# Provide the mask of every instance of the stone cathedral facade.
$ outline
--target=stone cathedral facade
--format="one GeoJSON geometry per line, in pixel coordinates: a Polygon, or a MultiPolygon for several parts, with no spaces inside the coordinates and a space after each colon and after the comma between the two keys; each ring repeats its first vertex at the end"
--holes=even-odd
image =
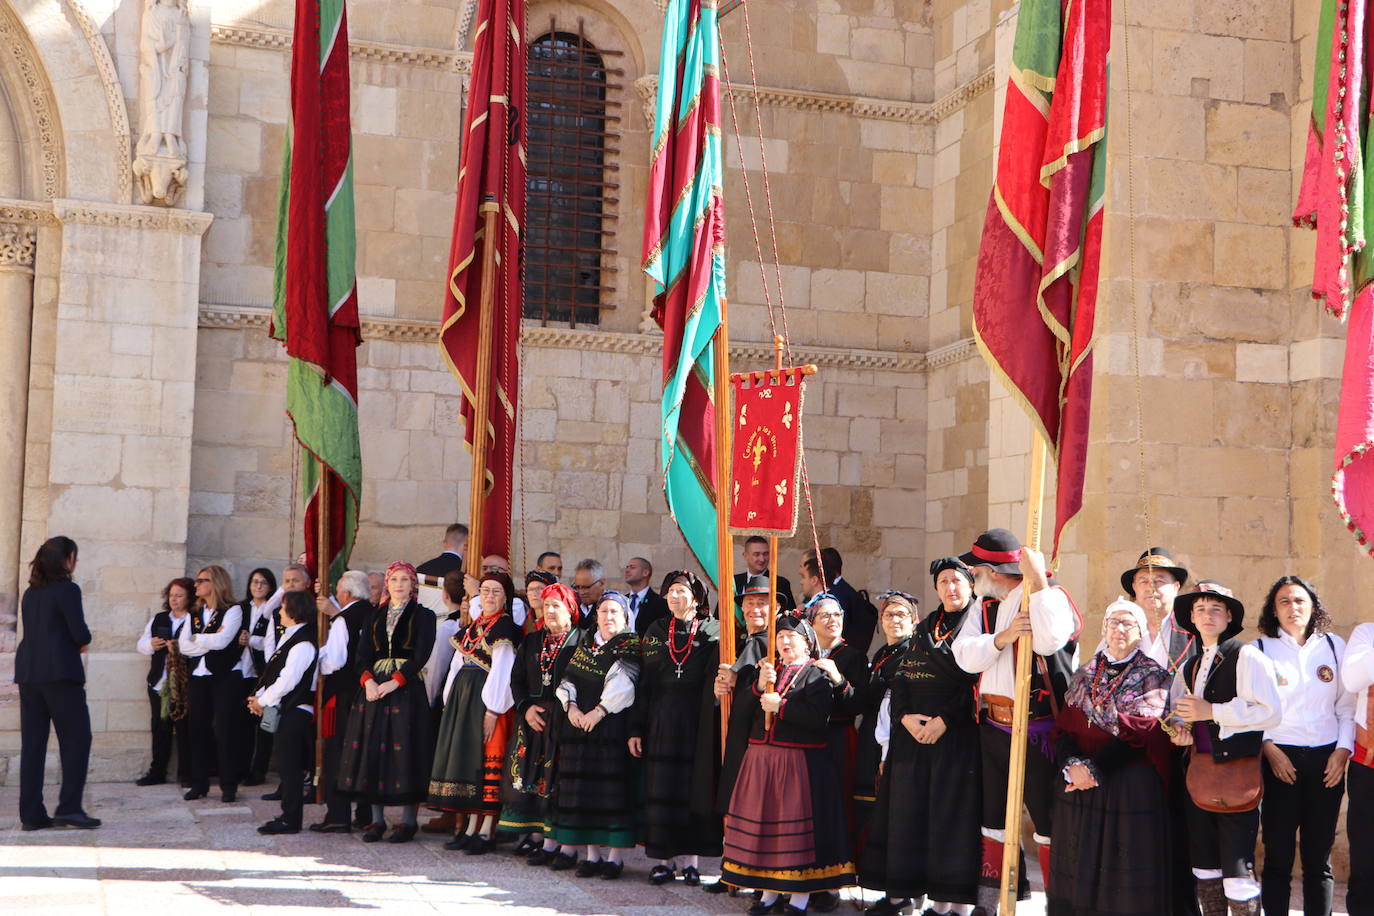
{"type": "MultiPolygon", "coordinates": [[[[132,647],[166,580],[209,563],[225,564],[239,585],[255,565],[279,567],[302,548],[280,347],[266,336],[282,143],[289,102],[292,5],[284,0],[0,0],[0,675],[9,673],[26,562],[44,536],[67,533],[81,543],[80,581],[96,640],[89,653],[96,778],[134,776],[147,743],[142,659],[132,647]]],[[[794,355],[821,368],[806,396],[805,437],[819,539],[843,551],[846,577],[874,592],[893,585],[930,600],[929,559],[962,550],[983,527],[1022,525],[1029,426],[978,357],[969,326],[974,267],[992,173],[1016,5],[1007,0],[752,0],[721,22],[732,91],[725,106],[730,320],[735,367],[763,367],[771,361],[769,306],[783,302],[794,355]]],[[[1330,507],[1328,475],[1343,332],[1308,300],[1312,238],[1289,224],[1310,104],[1315,0],[1138,0],[1116,6],[1107,241],[1096,357],[1095,429],[1084,512],[1070,530],[1059,570],[1091,622],[1118,591],[1117,574],[1149,543],[1165,544],[1194,571],[1228,582],[1256,606],[1274,576],[1295,571],[1316,580],[1343,631],[1367,612],[1357,603],[1374,574],[1330,507]]],[[[545,151],[532,150],[531,220],[545,229],[528,266],[513,554],[521,571],[545,548],[618,566],[642,553],[662,571],[690,561],[663,504],[656,455],[660,355],[638,256],[661,11],[655,0],[529,0],[527,29],[545,151]]],[[[359,290],[366,342],[359,351],[365,492],[355,567],[432,556],[446,523],[467,518],[468,482],[457,389],[435,344],[448,249],[475,0],[355,0],[349,5],[359,290]]],[[[17,703],[0,687],[0,781],[18,748],[17,703]]],[[[811,534],[805,515],[797,538],[783,545],[782,573],[792,575],[811,534]]]]}

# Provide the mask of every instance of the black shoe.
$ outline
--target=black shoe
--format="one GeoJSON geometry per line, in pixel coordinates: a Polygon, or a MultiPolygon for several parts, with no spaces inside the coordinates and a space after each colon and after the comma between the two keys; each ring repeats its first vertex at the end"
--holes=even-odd
{"type": "Polygon", "coordinates": [[[750,916],[766,916],[780,911],[781,898],[773,902],[765,905],[761,900],[753,903],[745,912],[750,916]]]}
{"type": "Polygon", "coordinates": [[[34,831],[53,827],[54,823],[53,819],[45,816],[42,820],[29,822],[23,822],[21,826],[23,831],[34,831]]]}
{"type": "Polygon", "coordinates": [[[623,861],[619,863],[607,861],[602,865],[600,878],[603,880],[616,880],[620,878],[624,869],[623,861]]]}
{"type": "MultiPolygon", "coordinates": [[[[806,916],[807,911],[797,907],[788,905],[777,911],[784,916],[806,916]]],[[[838,894],[835,895],[838,899],[838,894]]],[[[835,905],[838,906],[838,901],[835,905]]]]}
{"type": "Polygon", "coordinates": [[[222,791],[220,800],[224,803],[232,803],[236,802],[237,796],[237,789],[227,789],[222,791]]]}
{"type": "Polygon", "coordinates": [[[164,784],[166,780],[165,776],[159,776],[150,772],[146,773],[135,781],[135,785],[141,787],[146,787],[164,784]]]}
{"type": "Polygon", "coordinates": [[[271,801],[279,801],[282,799],[281,788],[279,787],[275,790],[262,796],[261,795],[262,800],[271,801]]]}
{"type": "Polygon", "coordinates": [[[718,880],[702,887],[703,891],[710,894],[723,894],[732,892],[734,889],[722,880],[718,880]]]}
{"type": "Polygon", "coordinates": [[[493,843],[490,837],[482,836],[480,834],[471,838],[464,850],[465,854],[472,856],[483,855],[491,851],[493,847],[493,843]]]}
{"type": "Polygon", "coordinates": [[[178,781],[181,788],[188,789],[192,787],[192,782],[189,778],[185,778],[179,777],[178,781]]]}
{"type": "Polygon", "coordinates": [[[101,820],[91,817],[83,812],[69,815],[60,815],[52,818],[52,826],[60,828],[81,829],[93,829],[101,826],[101,820]]]}
{"type": "Polygon", "coordinates": [[[832,912],[839,906],[840,900],[839,893],[822,891],[811,893],[807,910],[817,912],[832,912]]]}
{"type": "Polygon", "coordinates": [[[353,826],[360,829],[365,829],[372,823],[368,814],[357,814],[352,822],[353,826]]]}
{"type": "Polygon", "coordinates": [[[282,835],[297,834],[301,831],[299,827],[293,827],[288,825],[279,819],[275,819],[265,823],[258,828],[258,833],[266,835],[282,835]]]}
{"type": "Polygon", "coordinates": [[[412,841],[418,831],[418,825],[404,823],[394,827],[385,840],[389,843],[404,843],[412,841]]]}
{"type": "Polygon", "coordinates": [[[374,843],[380,841],[386,833],[387,825],[380,822],[368,824],[362,837],[363,842],[368,843],[374,843]]]}
{"type": "Polygon", "coordinates": [[[266,780],[265,774],[250,773],[247,777],[241,780],[240,785],[246,787],[256,787],[265,784],[266,780]]]}
{"type": "Polygon", "coordinates": [[[701,882],[699,870],[693,866],[688,866],[684,868],[682,873],[684,885],[691,887],[699,886],[701,882]]]}
{"type": "Polygon", "coordinates": [[[208,794],[208,789],[197,788],[193,787],[188,790],[183,796],[184,800],[190,801],[197,800],[204,797],[208,794]]]}
{"type": "Polygon", "coordinates": [[[338,833],[347,834],[351,833],[351,826],[346,823],[342,824],[323,821],[317,823],[311,824],[308,829],[312,832],[321,833],[338,833]]]}
{"type": "Polygon", "coordinates": [[[464,849],[473,838],[472,836],[465,833],[459,833],[454,835],[451,839],[443,844],[444,849],[452,851],[458,851],[464,849]]]}
{"type": "Polygon", "coordinates": [[[549,867],[554,871],[563,871],[573,869],[576,864],[575,857],[559,850],[549,861],[549,867]]]}
{"type": "Polygon", "coordinates": [[[594,862],[584,861],[578,864],[575,873],[575,877],[580,878],[590,878],[594,877],[601,872],[602,866],[602,862],[599,860],[594,862]]]}
{"type": "Polygon", "coordinates": [[[911,912],[913,904],[910,898],[894,903],[889,897],[885,896],[878,901],[864,910],[864,916],[897,916],[897,914],[906,914],[911,912]]]}
{"type": "Polygon", "coordinates": [[[675,870],[671,867],[661,864],[657,864],[651,869],[648,879],[652,885],[661,885],[674,879],[675,875],[675,870]]]}
{"type": "Polygon", "coordinates": [[[541,849],[541,843],[526,836],[511,852],[512,855],[526,858],[537,849],[541,849]]]}
{"type": "Polygon", "coordinates": [[[548,865],[553,858],[554,854],[539,848],[529,854],[526,858],[526,864],[530,866],[540,867],[548,865]]]}

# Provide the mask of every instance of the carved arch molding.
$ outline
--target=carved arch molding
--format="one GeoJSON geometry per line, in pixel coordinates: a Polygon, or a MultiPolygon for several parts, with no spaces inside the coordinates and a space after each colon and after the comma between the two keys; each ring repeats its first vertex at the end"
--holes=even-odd
{"type": "Polygon", "coordinates": [[[9,97],[10,105],[20,137],[29,154],[24,163],[25,192],[35,198],[49,200],[65,195],[65,168],[61,137],[61,127],[54,94],[28,33],[7,2],[0,0],[0,79],[9,97]]]}

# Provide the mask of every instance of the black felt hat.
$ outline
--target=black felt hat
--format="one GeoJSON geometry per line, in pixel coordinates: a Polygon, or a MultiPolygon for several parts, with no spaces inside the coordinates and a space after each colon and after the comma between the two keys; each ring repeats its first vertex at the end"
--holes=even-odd
{"type": "Polygon", "coordinates": [[[1235,637],[1244,629],[1244,617],[1245,609],[1243,603],[1235,597],[1212,591],[1196,591],[1176,597],[1173,604],[1173,611],[1177,625],[1201,640],[1201,636],[1191,618],[1193,606],[1198,600],[1205,598],[1222,602],[1230,612],[1230,621],[1227,627],[1218,638],[1219,642],[1235,637]]]}
{"type": "Polygon", "coordinates": [[[769,583],[769,576],[765,574],[757,574],[748,576],[742,589],[734,596],[737,603],[742,601],[745,596],[752,595],[765,595],[773,594],[773,604],[779,607],[782,603],[780,592],[770,592],[769,583]]]}
{"type": "Polygon", "coordinates": [[[1138,559],[1136,566],[1122,573],[1120,581],[1125,592],[1133,597],[1137,597],[1134,592],[1133,581],[1135,574],[1143,569],[1162,569],[1173,575],[1181,585],[1187,582],[1188,576],[1188,571],[1177,563],[1167,550],[1159,547],[1151,547],[1142,553],[1138,559]]]}
{"type": "Polygon", "coordinates": [[[990,567],[996,572],[1008,575],[1022,576],[1019,564],[1020,553],[1022,545],[1013,533],[1004,528],[995,528],[986,531],[979,535],[969,552],[961,555],[958,559],[971,568],[981,566],[990,567]]]}

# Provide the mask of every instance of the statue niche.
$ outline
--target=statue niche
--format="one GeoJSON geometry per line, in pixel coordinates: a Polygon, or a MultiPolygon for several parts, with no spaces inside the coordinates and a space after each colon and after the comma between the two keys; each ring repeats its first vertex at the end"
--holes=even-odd
{"type": "Polygon", "coordinates": [[[180,198],[187,180],[187,150],[183,135],[184,107],[187,88],[190,23],[185,0],[146,0],[142,23],[139,52],[140,94],[140,132],[136,146],[133,170],[142,203],[173,207],[180,198]]]}

